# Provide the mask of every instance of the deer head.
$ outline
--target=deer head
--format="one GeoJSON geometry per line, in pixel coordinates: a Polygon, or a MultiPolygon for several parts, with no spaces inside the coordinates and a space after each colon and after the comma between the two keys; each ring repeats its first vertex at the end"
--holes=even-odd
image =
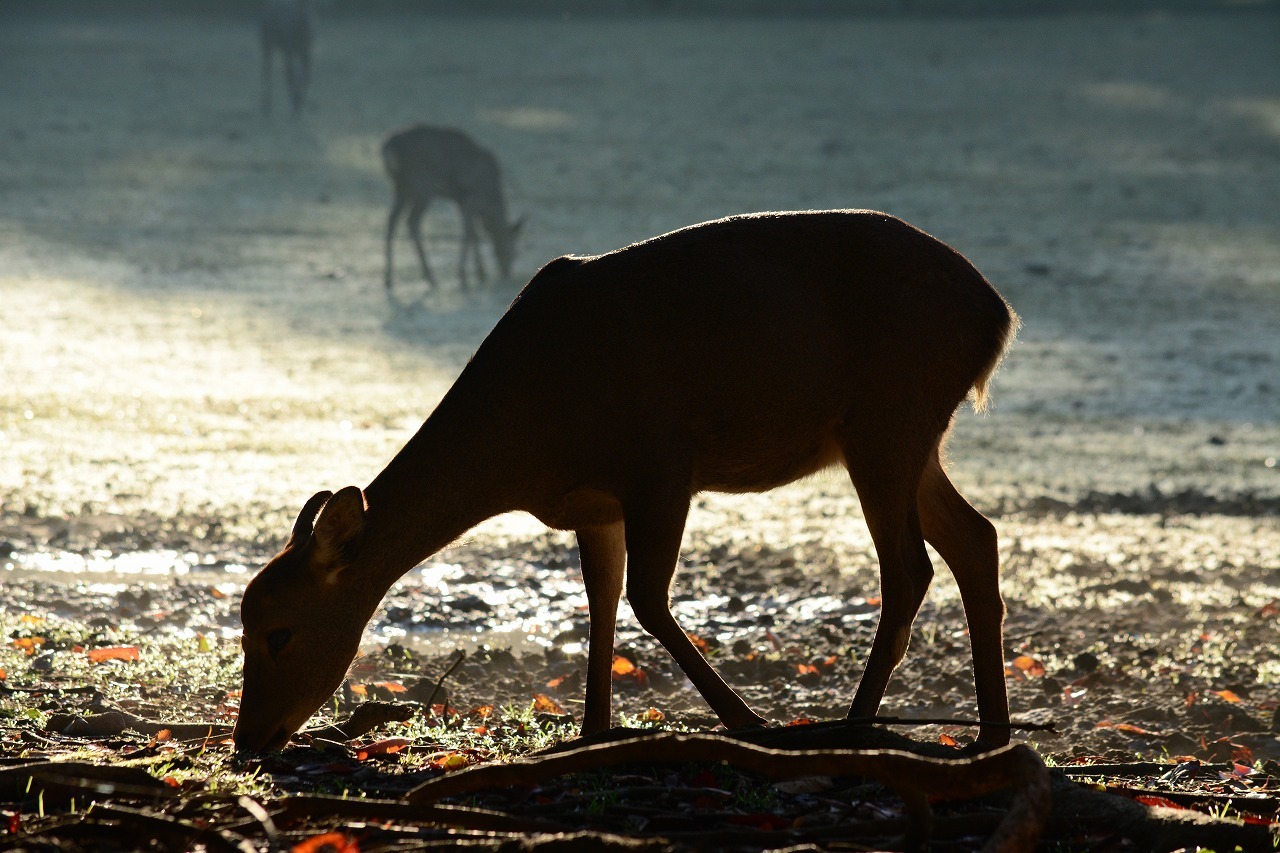
{"type": "Polygon", "coordinates": [[[380,590],[369,590],[351,569],[365,538],[364,498],[359,488],[346,487],[335,494],[320,491],[307,502],[297,520],[288,543],[247,586],[242,602],[244,681],[240,712],[232,737],[238,751],[278,751],[339,686],[357,652],[364,627],[377,606],[380,590]]]}
{"type": "Polygon", "coordinates": [[[516,244],[521,230],[525,222],[525,216],[521,217],[508,224],[504,219],[493,226],[488,226],[492,240],[496,259],[503,279],[509,277],[516,250],[516,244]]]}

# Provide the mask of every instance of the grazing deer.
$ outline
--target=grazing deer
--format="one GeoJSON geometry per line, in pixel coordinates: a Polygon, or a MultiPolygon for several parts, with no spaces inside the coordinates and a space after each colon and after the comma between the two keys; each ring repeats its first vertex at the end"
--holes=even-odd
{"type": "Polygon", "coordinates": [[[293,113],[297,115],[302,109],[309,80],[314,26],[314,18],[310,0],[267,0],[260,19],[260,39],[262,51],[262,108],[264,113],[270,113],[272,105],[271,66],[274,51],[280,51],[288,92],[293,113]]]}
{"type": "Polygon", "coordinates": [[[955,410],[969,393],[982,409],[990,379],[1015,331],[1018,320],[999,293],[955,250],[892,216],[870,210],[751,214],[696,225],[596,257],[564,257],[548,263],[523,289],[419,431],[367,487],[317,493],[304,505],[286,545],[247,586],[242,602],[244,685],[234,740],[240,750],[280,749],[341,683],[369,620],[396,579],[488,517],[511,511],[527,511],[554,528],[576,531],[590,619],[583,733],[608,728],[616,612],[623,586],[639,623],[664,645],[725,725],[735,728],[763,722],[707,663],[671,615],[668,598],[691,499],[699,491],[760,492],[837,465],[845,467],[859,496],[880,560],[882,615],[849,716],[875,715],[893,670],[906,653],[911,627],[933,575],[925,543],[935,547],[957,579],[968,620],[983,743],[1008,742],[996,530],[957,491],[944,472],[941,449],[955,410]]]}
{"type": "Polygon", "coordinates": [[[480,225],[489,236],[501,275],[509,276],[523,219],[509,223],[501,182],[500,168],[495,156],[464,133],[454,129],[416,125],[391,135],[381,147],[385,170],[393,186],[393,200],[387,224],[385,248],[385,285],[389,294],[393,287],[393,237],[400,216],[408,206],[407,225],[426,281],[434,288],[437,284],[428,262],[421,235],[421,220],[431,201],[438,197],[452,200],[458,205],[463,231],[459,262],[459,277],[464,288],[468,287],[467,260],[471,254],[480,280],[486,279],[476,228],[480,225]]]}

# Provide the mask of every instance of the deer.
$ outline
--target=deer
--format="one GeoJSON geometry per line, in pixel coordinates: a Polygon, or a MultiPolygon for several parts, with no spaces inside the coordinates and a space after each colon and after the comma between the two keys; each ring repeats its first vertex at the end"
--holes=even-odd
{"type": "Polygon", "coordinates": [[[407,227],[415,248],[424,278],[430,287],[437,288],[437,281],[429,265],[421,234],[421,219],[434,198],[445,198],[455,202],[459,211],[463,233],[459,258],[459,278],[463,288],[468,289],[467,261],[471,256],[480,281],[487,280],[477,232],[482,227],[489,237],[501,276],[505,279],[510,275],[516,244],[524,219],[509,221],[502,187],[500,167],[496,156],[460,130],[419,124],[391,134],[381,148],[384,167],[393,189],[393,200],[387,223],[385,242],[385,285],[388,295],[392,294],[394,277],[393,238],[399,219],[407,208],[407,227]]]}
{"type": "Polygon", "coordinates": [[[715,671],[672,616],[669,597],[691,502],[699,492],[759,493],[836,465],[845,468],[858,497],[879,561],[883,609],[848,716],[873,717],[908,647],[912,626],[934,574],[924,543],[933,545],[957,580],[969,629],[980,727],[977,744],[1002,747],[1009,738],[996,529],[955,487],[944,470],[943,449],[957,409],[968,397],[980,412],[988,406],[988,385],[1021,322],[1003,297],[961,253],[898,218],[876,211],[834,210],[746,214],[698,224],[596,256],[566,256],[548,262],[522,289],[419,429],[367,486],[319,492],[305,502],[285,546],[247,583],[242,600],[243,691],[233,739],[239,751],[278,751],[342,683],[369,620],[397,579],[489,517],[515,511],[528,512],[551,528],[575,532],[589,615],[583,735],[610,728],[611,670],[618,605],[624,590],[638,623],[666,649],[725,726],[735,728],[766,723],[715,671]]]}
{"type": "Polygon", "coordinates": [[[274,51],[280,52],[292,111],[295,116],[299,114],[303,106],[310,75],[312,44],[314,32],[314,17],[310,0],[267,0],[260,17],[259,35],[262,53],[262,111],[269,115],[272,109],[271,71],[274,51]]]}

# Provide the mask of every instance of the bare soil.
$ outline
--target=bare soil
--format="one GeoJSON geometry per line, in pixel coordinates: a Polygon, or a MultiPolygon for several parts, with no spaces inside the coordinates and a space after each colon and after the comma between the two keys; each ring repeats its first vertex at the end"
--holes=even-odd
{"type": "MultiPolygon", "coordinates": [[[[889,210],[959,248],[1005,293],[1026,324],[996,383],[993,414],[959,416],[950,451],[955,482],[1000,528],[1014,716],[1057,728],[1017,736],[1057,762],[1196,756],[1206,760],[1280,761],[1275,715],[1280,704],[1280,464],[1280,15],[1264,3],[1256,8],[1124,15],[840,17],[333,15],[321,19],[314,85],[302,117],[260,114],[253,22],[229,17],[0,13],[0,76],[6,88],[0,134],[0,579],[0,626],[16,637],[54,625],[97,624],[102,643],[195,631],[234,655],[238,589],[283,540],[297,511],[314,490],[368,482],[414,431],[525,279],[557,254],[599,252],[693,222],[741,211],[849,207],[889,210]],[[445,287],[427,293],[403,241],[396,297],[383,294],[381,241],[389,195],[376,153],[383,135],[415,120],[462,127],[500,155],[514,212],[530,217],[513,280],[464,294],[453,276],[459,224],[443,203],[428,216],[429,245],[445,287]]],[[[779,722],[844,715],[877,617],[876,559],[848,480],[832,473],[761,496],[703,496],[694,508],[673,599],[683,625],[708,641],[720,669],[757,710],[779,722]]],[[[491,521],[405,578],[372,623],[362,684],[382,678],[432,687],[457,648],[472,652],[448,683],[451,706],[527,705],[533,693],[551,694],[570,714],[579,711],[586,619],[571,538],[516,515],[491,521]]],[[[882,710],[905,717],[973,717],[963,609],[939,560],[937,579],[882,710]]],[[[704,703],[624,609],[617,648],[647,672],[647,684],[620,683],[614,708],[627,716],[658,709],[675,725],[713,725],[704,703]]],[[[207,720],[227,697],[215,685],[168,708],[169,716],[207,720]]],[[[10,685],[42,677],[16,650],[3,660],[10,685]]],[[[968,737],[962,726],[913,728],[915,738],[968,737]]]]}

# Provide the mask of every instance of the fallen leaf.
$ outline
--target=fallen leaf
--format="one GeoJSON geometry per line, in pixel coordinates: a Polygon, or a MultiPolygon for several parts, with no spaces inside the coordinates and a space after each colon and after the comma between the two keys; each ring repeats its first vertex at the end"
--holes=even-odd
{"type": "Polygon", "coordinates": [[[1031,678],[1039,677],[1046,674],[1046,670],[1042,663],[1033,657],[1026,655],[1020,655],[1013,660],[1012,664],[1014,668],[1022,672],[1026,677],[1031,678]]]}
{"type": "Polygon", "coordinates": [[[661,711],[653,707],[649,707],[648,709],[637,716],[638,721],[650,723],[662,723],[665,719],[665,714],[661,711]]]}
{"type": "Polygon", "coordinates": [[[305,840],[292,847],[292,853],[359,853],[359,847],[356,840],[340,832],[328,832],[305,840]]]}
{"type": "Polygon", "coordinates": [[[1212,691],[1209,692],[1217,696],[1230,703],[1238,703],[1242,701],[1241,697],[1233,691],[1226,689],[1222,690],[1212,691]]]}
{"type": "Polygon", "coordinates": [[[487,719],[492,714],[495,709],[492,704],[486,704],[472,709],[471,713],[478,715],[483,719],[487,719]]]}
{"type": "Polygon", "coordinates": [[[819,674],[819,670],[818,667],[812,664],[799,663],[795,665],[796,669],[798,675],[808,675],[819,674]]]}
{"type": "Polygon", "coordinates": [[[959,742],[953,737],[944,733],[939,735],[939,742],[944,745],[952,747],[959,746],[959,742]]]}
{"type": "Polygon", "coordinates": [[[1187,810],[1186,806],[1177,803],[1161,796],[1145,794],[1141,794],[1134,797],[1134,800],[1148,806],[1156,806],[1174,809],[1187,810]]]}
{"type": "Polygon", "coordinates": [[[1280,615],[1280,599],[1275,599],[1260,607],[1254,616],[1257,618],[1268,618],[1280,615]]]}
{"type": "Polygon", "coordinates": [[[551,679],[547,683],[546,687],[553,689],[560,687],[570,675],[566,674],[551,679]]]}
{"type": "Polygon", "coordinates": [[[701,652],[706,653],[709,648],[707,641],[694,633],[687,631],[685,633],[688,638],[701,652]]]}
{"type": "Polygon", "coordinates": [[[624,676],[634,672],[637,668],[633,662],[623,656],[615,655],[613,659],[612,668],[612,673],[616,676],[624,676]]]}
{"type": "Polygon", "coordinates": [[[407,691],[407,689],[404,685],[397,682],[387,681],[381,681],[379,682],[374,682],[372,686],[377,687],[392,693],[402,693],[407,691]]]}
{"type": "Polygon", "coordinates": [[[140,650],[135,646],[121,646],[92,649],[87,652],[88,660],[97,663],[113,660],[134,661],[140,660],[140,650]]]}
{"type": "Polygon", "coordinates": [[[449,752],[437,753],[429,756],[428,760],[431,765],[446,771],[452,771],[461,769],[467,767],[470,763],[469,757],[461,753],[451,751],[449,752]]]}
{"type": "Polygon", "coordinates": [[[533,697],[534,701],[533,706],[534,711],[540,713],[545,713],[564,716],[567,713],[557,702],[544,694],[534,692],[533,697]]]}
{"type": "Polygon", "coordinates": [[[412,744],[412,740],[404,737],[390,737],[359,748],[355,754],[359,760],[363,761],[374,755],[388,755],[398,753],[412,744]]]}
{"type": "Polygon", "coordinates": [[[1136,725],[1125,723],[1114,723],[1109,720],[1103,720],[1096,724],[1096,728],[1110,728],[1119,731],[1143,736],[1160,738],[1165,736],[1161,733],[1145,729],[1136,725]]]}

